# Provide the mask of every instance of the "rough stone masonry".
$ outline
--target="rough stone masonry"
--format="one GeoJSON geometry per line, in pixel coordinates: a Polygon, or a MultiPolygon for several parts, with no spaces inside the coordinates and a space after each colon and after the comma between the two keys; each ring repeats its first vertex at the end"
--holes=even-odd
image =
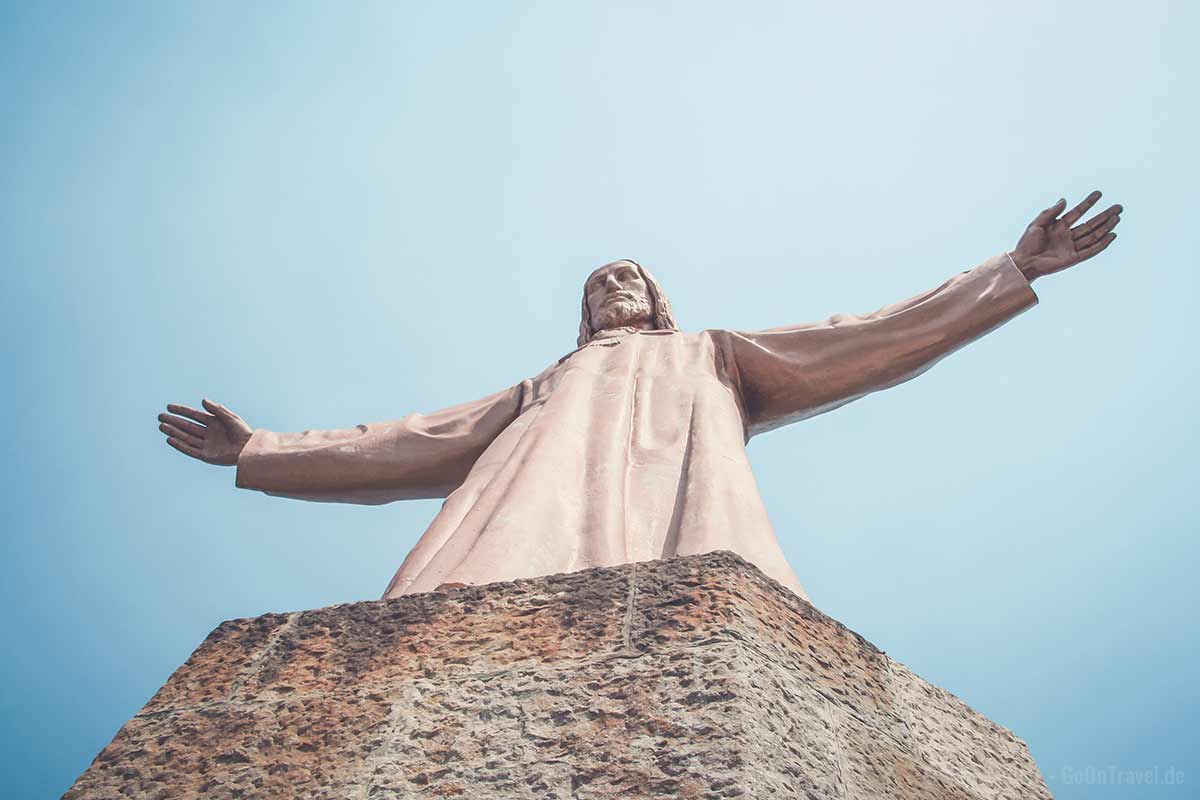
{"type": "Polygon", "coordinates": [[[949,694],[925,681],[734,554],[719,552],[496,584],[449,589],[385,600],[229,621],[220,625],[138,714],[124,726],[64,797],[68,798],[516,798],[913,798],[948,800],[1051,797],[1025,743],[949,694]]]}

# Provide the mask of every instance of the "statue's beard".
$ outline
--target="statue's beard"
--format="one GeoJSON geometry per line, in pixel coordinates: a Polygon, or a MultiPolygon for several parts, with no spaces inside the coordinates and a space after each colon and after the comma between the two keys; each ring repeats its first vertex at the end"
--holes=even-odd
{"type": "Polygon", "coordinates": [[[648,300],[644,297],[636,297],[629,299],[620,299],[604,304],[594,316],[592,321],[594,330],[598,331],[629,326],[634,326],[652,319],[652,309],[648,300]]]}

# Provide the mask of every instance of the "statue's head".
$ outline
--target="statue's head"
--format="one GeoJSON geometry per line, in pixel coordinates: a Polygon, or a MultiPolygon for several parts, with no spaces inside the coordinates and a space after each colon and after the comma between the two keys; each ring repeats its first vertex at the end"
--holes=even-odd
{"type": "Polygon", "coordinates": [[[654,277],[635,261],[623,259],[603,265],[590,275],[584,285],[581,322],[577,344],[583,346],[599,331],[624,327],[678,330],[668,301],[654,277]]]}

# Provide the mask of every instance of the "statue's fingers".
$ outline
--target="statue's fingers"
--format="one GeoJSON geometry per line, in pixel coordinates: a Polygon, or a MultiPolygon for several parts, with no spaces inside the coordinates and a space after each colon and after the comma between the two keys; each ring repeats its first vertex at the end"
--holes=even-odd
{"type": "Polygon", "coordinates": [[[1095,190],[1088,195],[1075,207],[1063,217],[1063,221],[1069,226],[1073,225],[1098,201],[1102,194],[1099,190],[1095,190]]]}
{"type": "Polygon", "coordinates": [[[216,418],[215,416],[190,407],[178,404],[168,404],[167,408],[170,412],[187,417],[197,422],[207,425],[212,423],[216,418]]]}
{"type": "Polygon", "coordinates": [[[160,423],[159,430],[170,438],[174,438],[179,440],[194,447],[202,447],[204,439],[185,432],[167,423],[160,423]]]}
{"type": "Polygon", "coordinates": [[[1108,235],[1109,231],[1117,227],[1117,223],[1122,217],[1112,217],[1108,224],[1103,225],[1103,227],[1093,231],[1080,239],[1075,239],[1075,252],[1079,252],[1093,245],[1108,235]]]}
{"type": "Polygon", "coordinates": [[[1106,219],[1103,224],[1096,228],[1091,232],[1075,240],[1074,243],[1077,250],[1087,247],[1097,242],[1113,229],[1120,220],[1120,216],[1113,216],[1106,219]]]}
{"type": "Polygon", "coordinates": [[[207,399],[202,399],[202,403],[207,410],[223,420],[228,421],[240,420],[240,417],[221,404],[207,399]]]}
{"type": "Polygon", "coordinates": [[[1105,223],[1111,216],[1118,216],[1124,210],[1121,205],[1117,204],[1112,206],[1083,223],[1072,229],[1072,237],[1077,240],[1083,236],[1092,232],[1105,223]]]}
{"type": "Polygon", "coordinates": [[[1116,233],[1109,233],[1096,243],[1077,252],[1077,261],[1082,261],[1090,258],[1098,254],[1108,247],[1116,238],[1116,233]]]}
{"type": "Polygon", "coordinates": [[[207,428],[178,416],[164,413],[160,413],[157,418],[160,423],[164,423],[172,426],[180,430],[201,438],[207,434],[207,428]]]}
{"type": "Polygon", "coordinates": [[[198,459],[203,460],[202,453],[196,448],[178,439],[169,436],[166,441],[172,447],[188,456],[198,459]]]}
{"type": "Polygon", "coordinates": [[[1055,219],[1062,211],[1065,207],[1066,203],[1065,198],[1061,198],[1060,200],[1050,207],[1040,212],[1034,220],[1034,224],[1047,224],[1055,219]]]}

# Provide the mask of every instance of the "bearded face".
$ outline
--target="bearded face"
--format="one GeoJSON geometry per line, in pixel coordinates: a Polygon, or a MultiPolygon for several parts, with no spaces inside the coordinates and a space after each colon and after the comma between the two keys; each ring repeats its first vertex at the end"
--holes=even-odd
{"type": "Polygon", "coordinates": [[[585,286],[585,294],[593,328],[597,331],[614,328],[636,326],[650,322],[653,318],[653,309],[647,286],[637,268],[629,262],[619,261],[601,267],[589,278],[585,286]]]}
{"type": "Polygon", "coordinates": [[[649,320],[653,313],[648,299],[644,296],[611,297],[604,302],[593,316],[593,320],[598,330],[633,326],[649,320]]]}

